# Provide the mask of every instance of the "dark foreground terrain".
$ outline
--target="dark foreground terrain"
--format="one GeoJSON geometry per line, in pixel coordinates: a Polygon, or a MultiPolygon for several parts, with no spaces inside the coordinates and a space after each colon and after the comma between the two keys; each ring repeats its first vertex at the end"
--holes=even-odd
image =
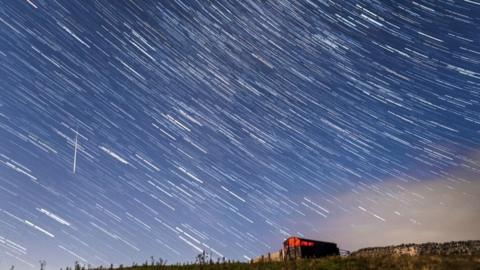
{"type": "Polygon", "coordinates": [[[126,267],[121,268],[124,270],[198,270],[248,270],[252,269],[261,270],[304,270],[311,269],[338,270],[342,269],[351,270],[382,269],[420,269],[424,270],[437,269],[453,270],[458,269],[466,270],[475,269],[480,269],[480,256],[414,256],[402,255],[400,256],[391,256],[359,257],[354,256],[346,257],[333,257],[318,259],[306,259],[288,262],[288,263],[281,262],[261,263],[234,263],[175,265],[159,266],[161,265],[126,267]]]}

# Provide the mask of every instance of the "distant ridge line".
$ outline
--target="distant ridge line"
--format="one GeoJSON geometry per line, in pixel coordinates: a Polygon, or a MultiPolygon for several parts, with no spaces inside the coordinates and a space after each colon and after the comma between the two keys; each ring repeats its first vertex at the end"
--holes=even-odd
{"type": "Polygon", "coordinates": [[[480,240],[469,240],[467,241],[455,241],[440,243],[430,242],[418,244],[413,243],[389,246],[363,248],[351,253],[352,256],[357,256],[366,257],[376,256],[409,255],[413,256],[428,255],[436,255],[440,256],[457,255],[480,255],[480,240]]]}

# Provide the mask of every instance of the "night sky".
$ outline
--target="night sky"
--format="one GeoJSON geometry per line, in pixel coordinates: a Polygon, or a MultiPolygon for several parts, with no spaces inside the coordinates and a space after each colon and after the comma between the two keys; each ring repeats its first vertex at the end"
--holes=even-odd
{"type": "Polygon", "coordinates": [[[94,266],[142,263],[151,256],[167,259],[169,263],[192,261],[203,249],[217,257],[246,261],[260,254],[280,249],[282,240],[291,235],[336,242],[343,249],[411,242],[480,239],[480,16],[479,0],[437,1],[201,1],[90,1],[4,0],[0,6],[0,269],[39,269],[39,260],[46,260],[48,269],[58,269],[77,262],[94,266]]]}

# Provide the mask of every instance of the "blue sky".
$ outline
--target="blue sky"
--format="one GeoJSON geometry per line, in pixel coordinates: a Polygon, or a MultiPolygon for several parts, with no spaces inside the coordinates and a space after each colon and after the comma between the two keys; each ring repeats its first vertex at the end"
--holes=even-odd
{"type": "Polygon", "coordinates": [[[478,195],[480,108],[480,21],[480,4],[475,1],[442,2],[372,1],[301,1],[293,4],[287,1],[163,2],[31,1],[3,2],[0,15],[0,267],[15,265],[17,270],[35,268],[41,258],[47,261],[47,269],[58,269],[79,260],[82,264],[100,265],[141,262],[153,255],[172,262],[193,260],[199,250],[207,250],[215,256],[243,260],[276,249],[289,234],[338,242],[343,248],[354,249],[373,244],[389,244],[388,240],[371,243],[371,237],[348,239],[362,223],[367,232],[380,231],[391,242],[402,242],[402,237],[430,241],[445,241],[478,236],[473,227],[461,233],[447,225],[424,238],[430,220],[437,220],[458,208],[471,210],[452,220],[456,226],[470,225],[467,216],[478,222],[478,212],[474,206],[478,195]],[[441,212],[429,211],[444,200],[449,199],[441,212]],[[388,237],[401,224],[407,224],[403,233],[388,237]],[[75,147],[77,155],[73,173],[75,147]]]}

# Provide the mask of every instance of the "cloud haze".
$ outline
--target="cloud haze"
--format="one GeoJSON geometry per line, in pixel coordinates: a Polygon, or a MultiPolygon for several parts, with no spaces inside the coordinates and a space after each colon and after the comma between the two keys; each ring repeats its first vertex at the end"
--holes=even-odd
{"type": "Polygon", "coordinates": [[[352,206],[336,217],[327,221],[320,231],[324,234],[326,229],[329,235],[333,235],[341,247],[352,250],[369,246],[378,246],[405,243],[437,242],[480,239],[480,183],[479,174],[466,169],[463,169],[448,173],[442,172],[446,176],[419,183],[415,182],[403,182],[396,180],[386,181],[380,184],[360,186],[356,192],[352,192],[339,197],[343,204],[352,206]]]}

